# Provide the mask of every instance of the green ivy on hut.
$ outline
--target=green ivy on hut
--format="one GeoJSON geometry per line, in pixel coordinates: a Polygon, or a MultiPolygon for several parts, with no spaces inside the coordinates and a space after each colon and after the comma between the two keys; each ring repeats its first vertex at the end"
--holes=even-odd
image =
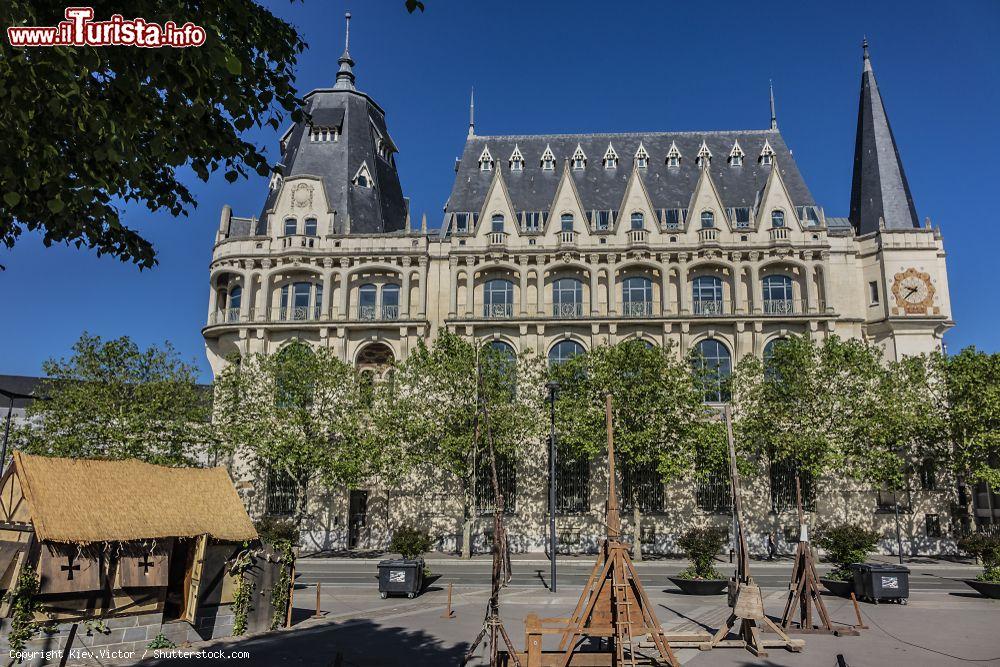
{"type": "Polygon", "coordinates": [[[34,613],[37,607],[37,602],[35,598],[39,590],[39,580],[34,568],[26,566],[22,570],[14,588],[7,594],[7,598],[11,604],[11,620],[8,638],[9,647],[12,652],[23,650],[25,645],[37,632],[38,627],[34,619],[34,613]]]}

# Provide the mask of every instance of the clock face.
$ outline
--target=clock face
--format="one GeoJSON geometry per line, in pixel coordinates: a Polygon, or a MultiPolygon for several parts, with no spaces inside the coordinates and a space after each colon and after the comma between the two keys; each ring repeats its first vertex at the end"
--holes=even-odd
{"type": "Polygon", "coordinates": [[[895,275],[892,290],[897,306],[903,314],[928,314],[933,303],[935,290],[929,275],[914,268],[909,268],[904,271],[895,275]]]}

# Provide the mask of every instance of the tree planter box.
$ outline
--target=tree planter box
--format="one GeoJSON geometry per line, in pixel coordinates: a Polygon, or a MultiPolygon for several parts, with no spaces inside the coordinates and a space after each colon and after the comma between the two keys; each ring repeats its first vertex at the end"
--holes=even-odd
{"type": "Polygon", "coordinates": [[[972,579],[965,579],[964,582],[982,595],[989,598],[996,599],[1000,599],[1000,583],[996,582],[989,582],[972,579]]]}
{"type": "Polygon", "coordinates": [[[708,596],[713,595],[718,595],[726,592],[728,585],[728,579],[686,579],[675,577],[668,577],[669,580],[680,589],[683,594],[708,596]]]}
{"type": "Polygon", "coordinates": [[[832,593],[840,597],[849,597],[852,592],[854,592],[854,583],[851,581],[843,581],[824,578],[820,578],[820,582],[832,593]]]}

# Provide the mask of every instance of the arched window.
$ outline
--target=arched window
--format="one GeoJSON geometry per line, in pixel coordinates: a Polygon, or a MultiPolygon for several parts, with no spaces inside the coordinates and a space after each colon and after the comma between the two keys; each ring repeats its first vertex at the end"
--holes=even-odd
{"type": "Polygon", "coordinates": [[[308,282],[295,282],[297,283],[284,285],[281,290],[281,307],[280,320],[305,320],[310,318],[310,298],[313,285],[308,282]]]}
{"type": "Polygon", "coordinates": [[[723,289],[722,282],[717,276],[698,276],[692,282],[693,310],[695,315],[718,315],[723,313],[723,289]]]}
{"type": "Polygon", "coordinates": [[[368,283],[363,285],[359,288],[359,319],[364,320],[375,320],[377,315],[376,307],[377,297],[377,289],[376,285],[368,283]]]}
{"type": "Polygon", "coordinates": [[[228,297],[228,307],[226,315],[226,320],[232,322],[238,320],[241,306],[242,296],[242,286],[236,285],[230,289],[228,297]]]}
{"type": "Polygon", "coordinates": [[[388,284],[383,286],[382,291],[381,315],[383,320],[394,320],[399,318],[400,314],[400,286],[395,284],[388,284]]]}
{"type": "Polygon", "coordinates": [[[778,209],[774,209],[771,213],[771,219],[772,227],[785,227],[785,216],[784,211],[778,209]]]}
{"type": "Polygon", "coordinates": [[[714,213],[711,211],[703,211],[701,214],[701,228],[710,228],[714,227],[714,213]]]}
{"type": "Polygon", "coordinates": [[[653,302],[652,283],[650,279],[642,276],[627,277],[622,283],[624,312],[624,317],[643,317],[651,315],[653,302]]]}
{"type": "Polygon", "coordinates": [[[501,214],[494,214],[491,219],[491,231],[495,233],[502,233],[504,230],[504,216],[501,214]]]}
{"type": "Polygon", "coordinates": [[[793,282],[790,277],[783,275],[770,275],[763,278],[762,285],[763,310],[765,314],[789,314],[794,312],[793,289],[793,282]]]}
{"type": "Polygon", "coordinates": [[[297,232],[297,220],[294,218],[287,218],[284,222],[284,235],[295,235],[297,232]]]}
{"type": "Polygon", "coordinates": [[[570,232],[574,231],[574,217],[571,213],[566,213],[561,215],[561,231],[566,232],[570,232]]]}
{"type": "Polygon", "coordinates": [[[776,351],[781,345],[787,342],[787,338],[782,337],[778,337],[772,339],[765,344],[762,356],[765,378],[771,380],[777,380],[779,377],[779,373],[773,362],[776,351]]]}
{"type": "Polygon", "coordinates": [[[730,393],[728,387],[728,380],[731,374],[732,366],[730,351],[721,342],[715,339],[706,339],[699,342],[696,347],[696,353],[694,361],[704,393],[704,402],[727,402],[730,398],[730,393]]]}
{"type": "Polygon", "coordinates": [[[580,280],[573,278],[561,278],[554,281],[552,285],[553,295],[553,313],[554,317],[570,318],[581,317],[583,313],[583,286],[580,280]]]}
{"type": "Polygon", "coordinates": [[[510,318],[513,313],[513,298],[514,290],[512,281],[504,279],[493,279],[486,282],[483,287],[484,303],[484,318],[510,318]]]}
{"type": "Polygon", "coordinates": [[[318,223],[316,218],[311,217],[305,219],[305,234],[308,236],[316,236],[318,229],[318,223]]]}
{"type": "Polygon", "coordinates": [[[550,365],[557,365],[569,360],[585,352],[581,344],[569,339],[565,339],[555,344],[550,350],[548,357],[550,365]]]}
{"type": "Polygon", "coordinates": [[[640,230],[644,229],[644,217],[643,213],[639,212],[635,212],[631,214],[630,223],[631,221],[631,229],[636,230],[640,230]]]}

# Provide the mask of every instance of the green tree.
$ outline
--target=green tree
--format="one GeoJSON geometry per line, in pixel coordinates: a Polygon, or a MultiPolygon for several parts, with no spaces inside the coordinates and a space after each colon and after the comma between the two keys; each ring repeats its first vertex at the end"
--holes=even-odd
{"type": "MultiPolygon", "coordinates": [[[[551,368],[551,375],[560,385],[556,406],[557,435],[564,455],[581,455],[590,460],[606,454],[605,397],[610,394],[613,400],[613,416],[616,457],[623,471],[654,467],[664,481],[668,481],[694,469],[699,458],[722,447],[722,429],[709,421],[710,413],[703,402],[703,391],[685,360],[679,358],[673,346],[662,348],[632,340],[608,347],[599,347],[551,368]]],[[[631,484],[632,497],[624,498],[633,509],[633,527],[636,545],[640,544],[641,512],[637,484],[631,484]]],[[[633,557],[641,560],[641,551],[637,546],[633,557]]]]}
{"type": "Polygon", "coordinates": [[[1000,354],[990,354],[968,347],[952,357],[935,357],[945,376],[949,434],[953,449],[952,466],[967,501],[967,514],[971,517],[972,485],[983,481],[995,492],[1000,492],[1000,354]]]}
{"type": "Polygon", "coordinates": [[[471,557],[472,524],[474,516],[476,475],[488,450],[485,431],[478,415],[480,399],[485,406],[497,456],[510,460],[527,455],[544,434],[544,365],[533,353],[510,357],[488,345],[479,349],[456,334],[442,330],[430,348],[421,342],[397,368],[393,381],[393,408],[385,412],[391,419],[380,419],[379,433],[400,444],[406,451],[398,455],[409,461],[421,462],[448,473],[458,481],[463,503],[462,556],[471,557]]]}
{"type": "Polygon", "coordinates": [[[51,359],[43,363],[43,373],[48,377],[38,392],[48,399],[31,402],[27,414],[33,424],[20,429],[15,436],[16,446],[30,453],[58,456],[120,459],[133,458],[164,465],[195,465],[214,449],[215,443],[210,423],[211,393],[196,383],[196,367],[181,362],[170,343],[141,350],[128,336],[106,341],[85,332],[73,346],[73,354],[67,359],[51,359]]]}
{"type": "MultiPolygon", "coordinates": [[[[296,59],[306,46],[295,29],[252,0],[223,0],[207,3],[184,0],[135,0],[126,4],[103,1],[90,2],[97,21],[118,13],[162,24],[170,19],[181,25],[190,20],[208,31],[204,45],[190,48],[70,47],[45,48],[14,48],[4,39],[0,45],[0,127],[6,142],[0,157],[0,241],[11,249],[24,230],[40,232],[44,243],[74,243],[149,269],[157,263],[155,249],[139,232],[122,224],[121,205],[138,201],[151,211],[166,210],[175,216],[187,215],[196,202],[193,192],[178,178],[177,169],[188,168],[203,182],[220,167],[231,182],[251,172],[266,176],[271,170],[261,150],[240,135],[253,126],[277,128],[286,111],[298,120],[300,103],[292,83],[296,59]]],[[[0,25],[48,26],[63,20],[66,3],[53,0],[9,0],[0,5],[0,25]]]]}
{"type": "Polygon", "coordinates": [[[377,471],[372,453],[371,423],[357,372],[325,348],[312,349],[307,344],[295,341],[273,355],[255,354],[231,364],[217,376],[215,384],[215,421],[222,443],[237,465],[250,465],[255,478],[263,484],[271,470],[286,475],[296,486],[296,501],[293,518],[298,528],[302,527],[310,494],[316,487],[355,486],[377,471]]]}

